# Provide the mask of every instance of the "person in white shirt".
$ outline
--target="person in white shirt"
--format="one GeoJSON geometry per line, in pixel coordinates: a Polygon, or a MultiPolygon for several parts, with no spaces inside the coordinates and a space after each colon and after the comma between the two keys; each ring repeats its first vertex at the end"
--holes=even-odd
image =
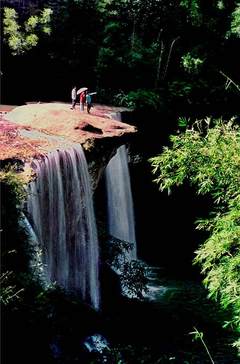
{"type": "Polygon", "coordinates": [[[71,94],[72,104],[71,109],[75,109],[75,107],[77,99],[77,88],[75,85],[72,89],[71,94]]]}

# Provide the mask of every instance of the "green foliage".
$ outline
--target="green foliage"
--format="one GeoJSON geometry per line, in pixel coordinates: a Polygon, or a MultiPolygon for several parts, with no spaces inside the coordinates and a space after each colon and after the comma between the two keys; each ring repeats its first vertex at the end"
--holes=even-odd
{"type": "Polygon", "coordinates": [[[127,258],[133,248],[133,244],[116,238],[112,236],[109,236],[106,245],[105,259],[107,263],[115,268],[115,269],[120,270],[122,265],[126,263],[128,259],[127,258]]]}
{"type": "Polygon", "coordinates": [[[24,23],[21,31],[21,27],[18,22],[18,15],[15,9],[6,7],[4,8],[3,25],[3,32],[5,39],[9,46],[13,55],[18,55],[23,54],[34,47],[38,44],[39,38],[35,32],[42,32],[48,35],[51,33],[51,29],[49,25],[51,20],[52,10],[47,8],[43,9],[38,16],[36,15],[31,15],[24,23]]]}
{"type": "Polygon", "coordinates": [[[5,272],[0,274],[0,304],[4,305],[5,306],[9,305],[11,303],[18,301],[20,297],[20,293],[24,290],[22,289],[17,289],[16,285],[11,283],[11,279],[13,275],[13,272],[7,271],[5,272]]]}
{"type": "MultiPolygon", "coordinates": [[[[178,8],[172,3],[168,3],[164,0],[147,3],[141,0],[135,0],[130,2],[125,0],[119,1],[114,0],[108,1],[98,1],[97,6],[102,23],[103,28],[102,39],[99,50],[96,69],[100,88],[110,80],[113,88],[118,89],[122,89],[126,92],[134,88],[134,85],[139,85],[138,89],[153,88],[157,83],[155,77],[159,81],[161,75],[166,73],[170,59],[170,51],[172,40],[170,35],[171,41],[166,40],[166,48],[164,43],[164,48],[167,51],[162,55],[163,50],[161,46],[163,42],[160,36],[162,32],[162,18],[164,18],[164,25],[168,24],[165,18],[169,16],[168,12],[173,13],[178,12],[178,8]],[[107,59],[102,56],[106,54],[101,48],[106,48],[112,52],[107,51],[107,59]]],[[[169,39],[168,30],[165,28],[165,37],[169,39]]]]}
{"type": "MultiPolygon", "coordinates": [[[[30,32],[34,30],[36,27],[38,23],[38,17],[36,16],[30,16],[28,20],[25,23],[25,28],[26,32],[30,32]]],[[[12,8],[11,10],[13,10],[12,8]]],[[[15,18],[16,20],[16,17],[15,18]]]]}
{"type": "Polygon", "coordinates": [[[240,252],[240,194],[229,203],[229,211],[221,214],[219,212],[214,218],[207,220],[199,221],[198,229],[207,229],[210,233],[210,238],[196,251],[197,255],[195,259],[195,263],[200,263],[202,267],[202,271],[205,275],[204,283],[208,288],[210,293],[210,297],[220,302],[222,307],[231,311],[232,315],[232,319],[225,323],[225,326],[230,326],[240,333],[240,252]]]}
{"type": "Polygon", "coordinates": [[[233,79],[226,75],[224,72],[220,71],[220,74],[225,77],[226,81],[225,86],[225,90],[228,90],[230,87],[230,89],[234,89],[235,91],[240,92],[240,85],[236,83],[233,79]]]}
{"type": "Polygon", "coordinates": [[[101,0],[97,1],[97,8],[99,12],[106,16],[113,16],[117,15],[117,5],[121,6],[120,7],[127,1],[123,0],[118,1],[114,0],[101,0]]]}
{"type": "Polygon", "coordinates": [[[200,0],[182,0],[180,3],[180,5],[188,11],[189,20],[191,21],[192,25],[197,26],[201,25],[202,21],[202,14],[200,10],[200,0]]]}
{"type": "Polygon", "coordinates": [[[113,103],[118,106],[122,106],[127,107],[131,109],[135,108],[134,107],[134,103],[129,100],[128,95],[124,91],[120,90],[116,95],[114,95],[113,99],[113,103]]]}
{"type": "Polygon", "coordinates": [[[196,328],[194,326],[194,331],[189,334],[193,335],[195,341],[196,340],[200,340],[202,343],[206,351],[211,363],[214,364],[214,362],[210,353],[203,337],[203,332],[201,332],[196,328]]]}
{"type": "Polygon", "coordinates": [[[240,183],[238,175],[240,160],[240,144],[239,140],[240,136],[239,129],[233,125],[233,120],[226,124],[220,121],[216,123],[215,127],[211,128],[208,127],[210,123],[215,123],[211,119],[207,119],[202,122],[200,121],[195,123],[196,131],[194,128],[187,130],[185,134],[171,136],[172,148],[164,148],[164,153],[157,157],[151,159],[154,174],[158,174],[156,181],[159,185],[161,190],[169,189],[175,185],[179,186],[187,179],[191,185],[196,185],[198,189],[199,194],[211,193],[216,203],[227,202],[239,193],[240,183]]]}
{"type": "Polygon", "coordinates": [[[217,8],[220,10],[224,10],[225,8],[224,0],[219,0],[217,3],[217,8]]]}
{"type": "Polygon", "coordinates": [[[188,119],[184,117],[178,119],[178,124],[179,128],[181,128],[185,130],[189,124],[189,119],[188,119]]]}
{"type": "Polygon", "coordinates": [[[119,93],[114,97],[114,101],[117,105],[122,106],[123,106],[136,110],[151,110],[158,111],[160,106],[161,98],[160,100],[160,96],[157,91],[156,93],[155,91],[139,89],[139,90],[128,92],[130,93],[126,94],[123,91],[119,93]]]}
{"type": "Polygon", "coordinates": [[[17,254],[15,243],[17,245],[19,237],[22,233],[18,223],[20,216],[22,204],[26,195],[25,184],[20,176],[16,173],[17,165],[14,166],[7,166],[4,170],[0,171],[1,208],[1,263],[0,286],[0,302],[4,305],[14,304],[19,301],[20,296],[19,296],[23,289],[18,287],[16,281],[16,276],[12,269],[14,268],[12,265],[10,270],[9,267],[16,258],[17,254]]]}
{"type": "Polygon", "coordinates": [[[196,73],[198,72],[200,67],[204,61],[201,59],[197,57],[193,57],[189,51],[188,53],[182,56],[182,64],[187,73],[196,73]]]}
{"type": "Polygon", "coordinates": [[[231,21],[231,27],[228,33],[227,32],[227,37],[231,35],[234,35],[239,38],[240,36],[240,3],[238,3],[235,9],[232,14],[231,21]]]}
{"type": "Polygon", "coordinates": [[[25,235],[20,227],[19,223],[21,215],[21,211],[22,205],[26,195],[25,184],[21,176],[16,172],[17,166],[7,166],[4,170],[0,171],[0,180],[1,202],[1,230],[2,228],[1,250],[2,266],[1,264],[2,272],[9,270],[11,271],[13,267],[9,268],[7,262],[14,260],[16,258],[15,254],[9,254],[9,252],[15,252],[15,250],[19,248],[18,244],[20,240],[24,239],[25,235]]]}
{"type": "Polygon", "coordinates": [[[146,293],[148,289],[147,288],[147,268],[146,264],[138,260],[132,260],[124,263],[121,270],[121,283],[124,290],[128,292],[130,296],[137,297],[140,299],[144,298],[143,297],[143,293],[146,293]]]}
{"type": "MultiPolygon", "coordinates": [[[[66,90],[72,82],[76,83],[79,78],[79,84],[86,84],[95,89],[103,89],[111,96],[108,103],[112,103],[112,97],[121,90],[126,96],[132,91],[149,90],[159,94],[163,91],[167,106],[170,100],[173,108],[175,102],[187,104],[217,102],[216,94],[221,101],[232,92],[231,88],[225,94],[222,79],[219,75],[219,70],[223,70],[239,84],[239,81],[235,75],[235,50],[238,46],[236,37],[226,39],[226,32],[238,35],[238,6],[236,1],[230,4],[225,0],[205,3],[201,0],[181,0],[177,1],[160,0],[147,2],[142,0],[108,0],[88,1],[76,0],[72,1],[46,0],[42,5],[51,7],[53,11],[47,8],[42,11],[35,6],[20,8],[17,14],[14,9],[5,8],[3,18],[3,36],[13,55],[27,53],[28,49],[38,48],[25,58],[20,67],[26,74],[32,61],[40,62],[43,66],[38,68],[39,82],[27,82],[26,91],[33,88],[38,99],[43,93],[46,98],[67,98],[66,90]],[[53,76],[52,86],[46,89],[44,81],[53,76]],[[84,70],[80,76],[78,70],[84,70]],[[60,71],[64,67],[64,74],[60,71]],[[27,87],[29,83],[34,87],[27,87]],[[55,95],[57,89],[59,96],[55,95]],[[51,37],[45,37],[51,33],[51,37]]],[[[129,99],[123,98],[122,103],[135,107],[136,102],[141,107],[148,98],[130,94],[129,99]]],[[[12,74],[12,80],[20,81],[15,63],[6,61],[7,74],[12,74]]],[[[148,109],[157,109],[154,102],[145,104],[148,109]]],[[[160,106],[166,106],[162,97],[160,106]]],[[[9,85],[10,89],[15,85],[9,85]]]]}
{"type": "Polygon", "coordinates": [[[20,175],[16,173],[17,168],[18,169],[17,165],[13,165],[15,166],[8,166],[3,170],[0,171],[0,182],[3,189],[3,186],[7,186],[8,189],[12,196],[14,206],[20,206],[26,196],[25,184],[23,179],[20,175]]]}
{"type": "Polygon", "coordinates": [[[133,247],[131,243],[118,239],[110,235],[106,244],[105,258],[107,263],[115,270],[119,273],[120,280],[123,291],[131,297],[143,298],[143,293],[147,291],[147,268],[146,264],[138,260],[134,260],[130,258],[131,251],[133,247]]]}
{"type": "Polygon", "coordinates": [[[234,124],[234,120],[227,121],[206,119],[205,121],[198,121],[183,134],[171,136],[172,148],[165,147],[162,154],[150,160],[153,168],[153,173],[157,175],[155,182],[159,183],[160,190],[171,190],[173,186],[180,186],[186,181],[196,188],[198,194],[209,194],[213,201],[213,207],[210,219],[199,220],[197,228],[202,229],[209,232],[209,237],[199,248],[196,253],[195,263],[199,263],[205,276],[204,283],[209,291],[209,296],[218,301],[223,309],[229,311],[231,317],[225,325],[230,327],[236,332],[240,333],[240,222],[240,180],[239,176],[240,166],[240,128],[234,124]]]}
{"type": "Polygon", "coordinates": [[[235,341],[233,345],[233,347],[235,347],[239,353],[240,351],[240,339],[239,339],[235,341]]]}
{"type": "Polygon", "coordinates": [[[181,98],[188,99],[189,95],[190,96],[193,89],[193,84],[189,82],[178,80],[177,80],[169,83],[168,87],[171,97],[181,98]]]}

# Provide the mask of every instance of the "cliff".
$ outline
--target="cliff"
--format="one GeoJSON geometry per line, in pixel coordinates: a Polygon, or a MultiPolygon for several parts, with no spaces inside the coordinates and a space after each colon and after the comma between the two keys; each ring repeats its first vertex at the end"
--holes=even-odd
{"type": "Polygon", "coordinates": [[[76,110],[71,110],[69,104],[57,103],[47,103],[45,104],[30,104],[17,107],[8,113],[1,116],[0,123],[0,159],[2,167],[9,163],[11,164],[15,163],[23,168],[26,173],[27,167],[33,158],[40,158],[45,155],[54,150],[65,149],[76,143],[80,143],[84,149],[89,165],[90,173],[92,177],[94,187],[100,176],[102,169],[118,146],[125,143],[129,135],[137,131],[134,126],[118,121],[113,119],[117,113],[126,110],[122,108],[110,107],[102,105],[95,105],[91,110],[91,115],[86,112],[80,112],[76,106],[76,110]]]}

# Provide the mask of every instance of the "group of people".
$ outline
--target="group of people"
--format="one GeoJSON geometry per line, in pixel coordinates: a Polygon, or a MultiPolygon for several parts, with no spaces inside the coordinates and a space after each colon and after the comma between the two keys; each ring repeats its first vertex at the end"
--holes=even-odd
{"type": "Polygon", "coordinates": [[[87,111],[89,114],[92,106],[92,101],[91,96],[86,89],[78,94],[76,85],[72,89],[71,94],[72,104],[71,109],[75,109],[75,108],[77,101],[77,97],[79,94],[79,103],[80,111],[84,111],[84,106],[86,103],[87,111]]]}

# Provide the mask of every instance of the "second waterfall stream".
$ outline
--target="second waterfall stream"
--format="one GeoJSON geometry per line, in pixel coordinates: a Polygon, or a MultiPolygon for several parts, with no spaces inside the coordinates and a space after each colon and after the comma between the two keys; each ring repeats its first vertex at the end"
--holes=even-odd
{"type": "Polygon", "coordinates": [[[134,211],[131,187],[128,163],[128,156],[126,146],[122,145],[117,151],[115,155],[108,164],[105,170],[107,196],[108,216],[108,230],[109,234],[116,238],[132,244],[132,249],[129,254],[131,259],[137,259],[137,254],[135,230],[135,226],[134,211]]]}

